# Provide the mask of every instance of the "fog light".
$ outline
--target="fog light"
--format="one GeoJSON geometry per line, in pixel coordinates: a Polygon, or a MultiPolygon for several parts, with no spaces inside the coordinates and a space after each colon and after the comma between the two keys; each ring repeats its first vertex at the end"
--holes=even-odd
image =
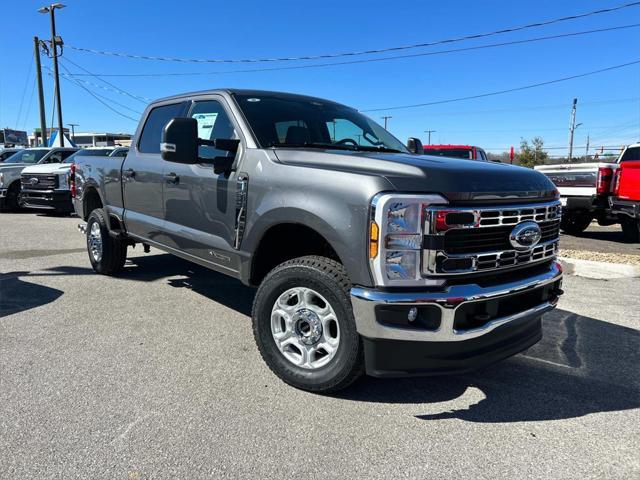
{"type": "Polygon", "coordinates": [[[417,318],[418,314],[418,310],[416,307],[412,307],[409,311],[407,317],[408,321],[410,322],[414,322],[417,318]]]}

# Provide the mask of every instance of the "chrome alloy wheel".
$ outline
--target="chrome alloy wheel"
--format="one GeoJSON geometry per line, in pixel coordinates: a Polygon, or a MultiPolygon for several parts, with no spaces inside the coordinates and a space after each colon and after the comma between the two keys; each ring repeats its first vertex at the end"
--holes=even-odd
{"type": "Polygon", "coordinates": [[[271,332],[276,345],[285,358],[295,365],[307,369],[316,369],[328,364],[335,355],[339,346],[340,336],[339,325],[334,309],[324,297],[312,289],[297,286],[286,291],[279,296],[272,309],[271,318],[271,332]]]}
{"type": "Polygon", "coordinates": [[[89,250],[91,255],[93,259],[97,264],[102,259],[103,245],[101,231],[100,226],[98,222],[94,222],[91,226],[88,236],[88,240],[89,250]]]}

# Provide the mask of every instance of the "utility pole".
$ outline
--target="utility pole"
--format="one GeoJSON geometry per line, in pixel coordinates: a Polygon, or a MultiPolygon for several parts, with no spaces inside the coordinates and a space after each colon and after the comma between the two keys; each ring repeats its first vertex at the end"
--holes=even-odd
{"type": "Polygon", "coordinates": [[[71,139],[75,144],[75,126],[79,126],[79,124],[71,123],[70,123],[66,125],[70,126],[72,131],[71,135],[71,139]]]}
{"type": "Polygon", "coordinates": [[[428,145],[431,145],[431,134],[437,132],[434,130],[425,130],[425,134],[426,132],[428,135],[428,145]]]}
{"type": "Polygon", "coordinates": [[[570,123],[569,146],[568,160],[570,164],[572,160],[573,150],[573,145],[575,128],[576,128],[575,122],[576,118],[577,98],[573,98],[573,103],[570,123]]]}
{"type": "Polygon", "coordinates": [[[387,129],[388,118],[389,119],[394,118],[391,116],[383,116],[381,117],[384,121],[384,127],[386,131],[387,129]]]}
{"type": "Polygon", "coordinates": [[[39,102],[40,124],[42,143],[43,147],[47,145],[47,132],[45,107],[42,78],[40,55],[40,41],[38,37],[34,35],[34,50],[36,70],[37,86],[38,90],[39,102]]]}
{"type": "Polygon", "coordinates": [[[62,111],[58,64],[58,52],[57,47],[63,45],[62,39],[56,36],[55,19],[55,10],[60,9],[66,6],[60,3],[56,3],[48,6],[42,7],[37,11],[40,13],[50,13],[51,31],[51,45],[53,57],[55,88],[55,92],[57,107],[58,133],[60,140],[60,146],[64,148],[64,133],[62,115],[62,111]]]}
{"type": "Polygon", "coordinates": [[[586,149],[585,156],[588,157],[590,142],[590,134],[588,134],[587,137],[586,145],[586,149]]]}

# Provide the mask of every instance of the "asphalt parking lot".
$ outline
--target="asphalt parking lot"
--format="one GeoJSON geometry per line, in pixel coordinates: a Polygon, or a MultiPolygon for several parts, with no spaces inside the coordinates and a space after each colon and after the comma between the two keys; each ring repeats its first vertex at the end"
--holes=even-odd
{"type": "Polygon", "coordinates": [[[600,226],[594,222],[580,236],[576,236],[561,234],[561,249],[580,251],[588,251],[609,254],[640,255],[640,244],[626,241],[622,232],[620,225],[600,226]]]}
{"type": "Polygon", "coordinates": [[[0,214],[0,476],[4,478],[199,478],[203,477],[408,478],[609,478],[640,478],[640,278],[597,280],[567,275],[559,308],[544,318],[544,340],[526,352],[478,373],[463,376],[404,380],[366,379],[336,396],[320,396],[296,390],[279,381],[263,364],[253,343],[249,315],[253,291],[230,279],[153,250],[146,256],[140,248],[132,250],[126,270],[117,278],[97,276],[91,271],[76,219],[19,214],[0,214]]]}

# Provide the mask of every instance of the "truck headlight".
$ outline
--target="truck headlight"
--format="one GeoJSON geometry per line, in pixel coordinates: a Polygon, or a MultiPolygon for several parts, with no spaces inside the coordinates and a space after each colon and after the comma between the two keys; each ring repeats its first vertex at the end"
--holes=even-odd
{"type": "Polygon", "coordinates": [[[432,194],[424,195],[400,194],[379,194],[372,200],[369,236],[369,255],[371,268],[376,284],[380,286],[415,286],[423,283],[420,266],[424,222],[423,211],[428,205],[448,203],[446,199],[439,195],[432,194]]]}

